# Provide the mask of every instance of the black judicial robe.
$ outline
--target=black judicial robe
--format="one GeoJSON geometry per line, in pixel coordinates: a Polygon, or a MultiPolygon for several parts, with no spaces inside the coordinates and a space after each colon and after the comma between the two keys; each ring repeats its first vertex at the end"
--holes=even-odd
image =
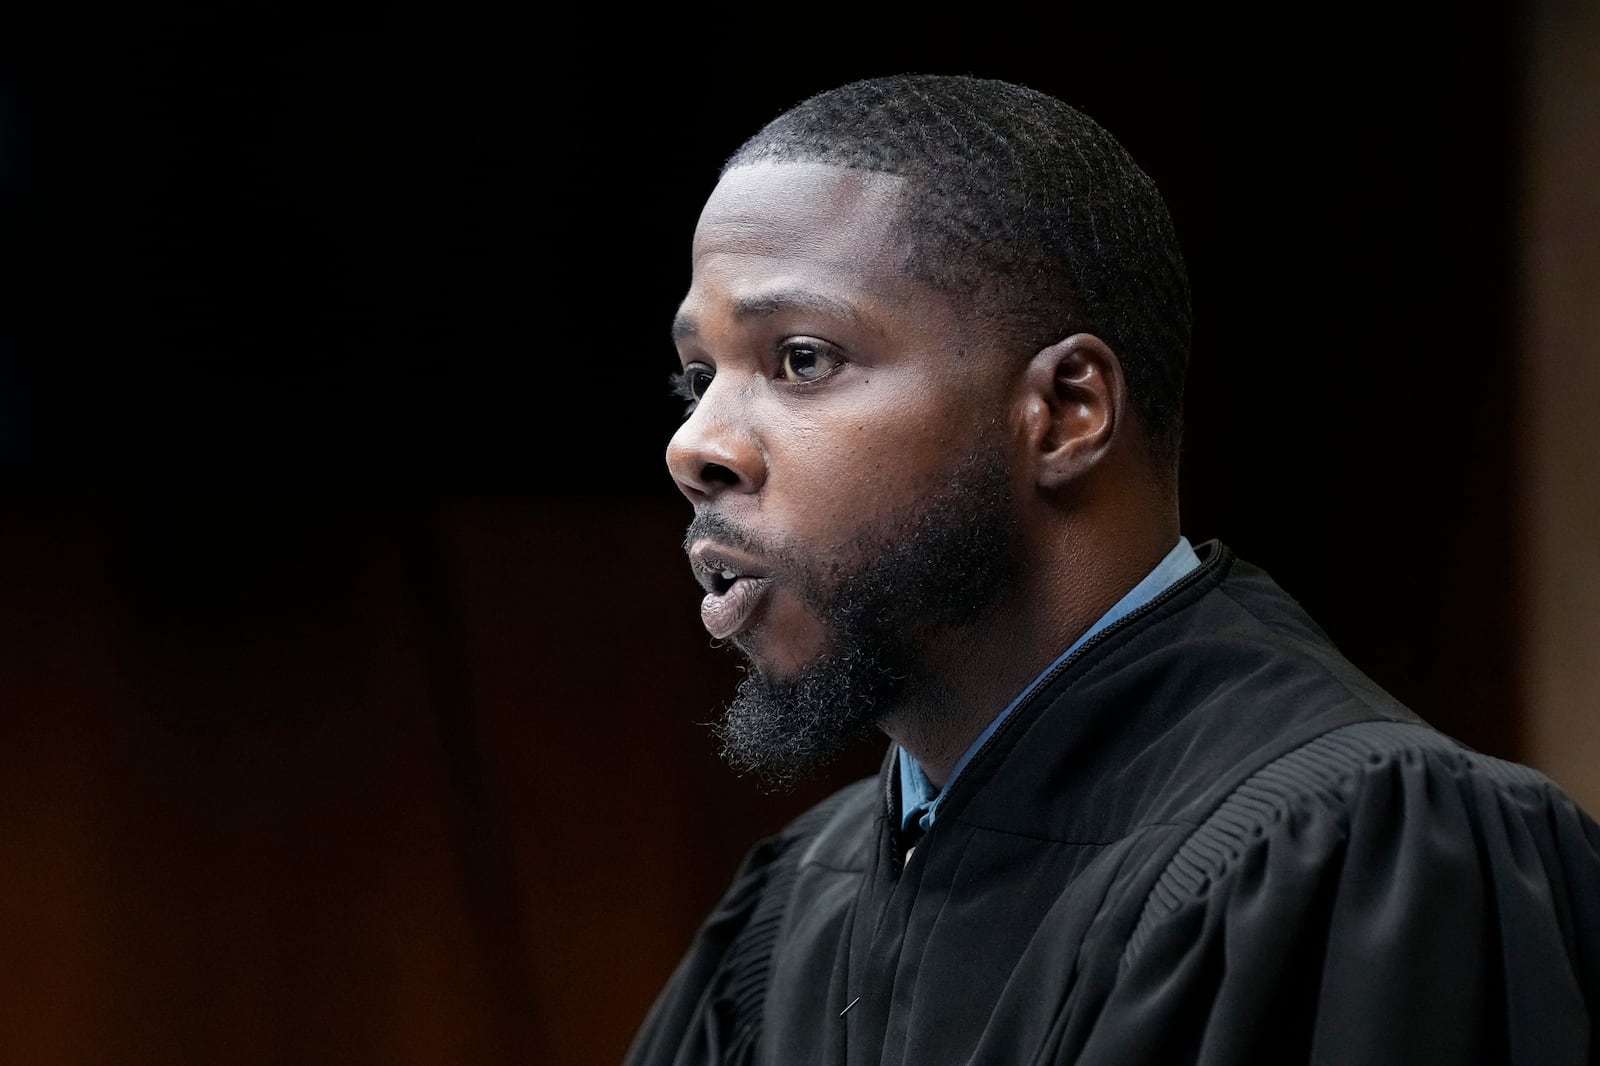
{"type": "Polygon", "coordinates": [[[954,783],[933,827],[905,859],[897,842],[897,778],[888,759],[882,776],[844,789],[752,849],[633,1040],[627,1066],[1043,1064],[1575,1064],[1600,1062],[1600,827],[1542,774],[1474,752],[1430,728],[1349,663],[1290,597],[1263,573],[1214,542],[1202,548],[1203,565],[1150,604],[1093,638],[1013,713],[954,783]]]}

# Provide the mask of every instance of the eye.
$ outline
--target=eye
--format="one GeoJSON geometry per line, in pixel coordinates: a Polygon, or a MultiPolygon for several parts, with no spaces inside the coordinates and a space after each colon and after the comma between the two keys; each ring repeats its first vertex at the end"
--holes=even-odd
{"type": "Polygon", "coordinates": [[[714,373],[710,367],[699,363],[691,363],[681,371],[672,373],[669,378],[672,394],[688,404],[686,415],[692,412],[713,380],[714,373]]]}
{"type": "Polygon", "coordinates": [[[795,383],[816,381],[828,375],[838,366],[840,360],[827,345],[812,341],[790,341],[781,346],[781,360],[780,375],[784,380],[795,383]]]}

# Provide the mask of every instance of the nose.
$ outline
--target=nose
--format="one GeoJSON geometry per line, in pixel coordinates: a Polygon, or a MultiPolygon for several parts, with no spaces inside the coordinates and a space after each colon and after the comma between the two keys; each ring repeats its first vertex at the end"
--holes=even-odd
{"type": "Polygon", "coordinates": [[[720,388],[722,381],[714,381],[691,414],[671,438],[666,451],[667,465],[680,490],[692,503],[699,503],[724,492],[753,493],[759,491],[765,479],[766,465],[762,449],[738,408],[738,403],[731,389],[720,388]]]}

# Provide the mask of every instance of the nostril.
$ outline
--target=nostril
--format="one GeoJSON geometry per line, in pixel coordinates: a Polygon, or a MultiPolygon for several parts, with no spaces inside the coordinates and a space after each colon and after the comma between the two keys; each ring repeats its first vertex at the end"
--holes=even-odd
{"type": "Polygon", "coordinates": [[[725,486],[734,486],[740,483],[740,477],[730,468],[724,465],[716,463],[706,463],[702,468],[701,475],[702,481],[708,484],[717,484],[725,486]]]}

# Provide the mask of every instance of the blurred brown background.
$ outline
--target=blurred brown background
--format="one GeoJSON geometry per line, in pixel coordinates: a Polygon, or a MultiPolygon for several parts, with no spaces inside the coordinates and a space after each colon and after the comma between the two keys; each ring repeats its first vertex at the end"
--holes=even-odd
{"type": "Polygon", "coordinates": [[[1049,20],[986,6],[961,25],[919,21],[872,32],[797,12],[762,30],[745,9],[705,7],[655,26],[423,6],[224,6],[21,27],[0,36],[0,475],[0,1062],[33,1064],[612,1064],[746,847],[830,789],[877,766],[876,744],[791,795],[767,795],[720,767],[706,727],[738,675],[704,636],[678,543],[688,515],[660,460],[676,417],[666,325],[688,279],[688,236],[719,161],[763,121],[810,92],[864,74],[922,70],[1010,77],[1075,102],[1121,137],[1166,191],[1190,261],[1197,317],[1183,492],[1190,539],[1223,538],[1298,595],[1358,663],[1441,727],[1488,753],[1531,761],[1600,810],[1600,438],[1592,423],[1600,376],[1600,24],[1591,5],[1549,0],[1397,21],[1344,6],[1324,21],[1163,24],[1062,9],[1049,20]]]}

